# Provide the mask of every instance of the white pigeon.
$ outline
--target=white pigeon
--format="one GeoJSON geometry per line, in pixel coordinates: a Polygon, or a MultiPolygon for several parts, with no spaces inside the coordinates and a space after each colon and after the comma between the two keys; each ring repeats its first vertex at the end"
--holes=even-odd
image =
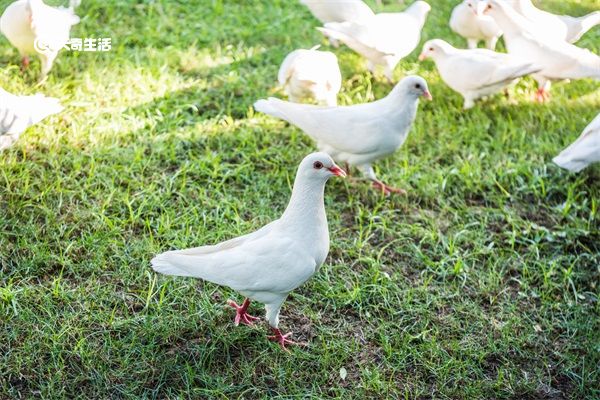
{"type": "Polygon", "coordinates": [[[336,160],[351,165],[359,166],[364,174],[372,181],[374,186],[386,194],[404,191],[390,187],[378,180],[372,167],[373,162],[392,154],[403,144],[415,119],[420,96],[432,99],[426,81],[418,76],[408,76],[401,80],[385,98],[369,103],[348,106],[326,107],[288,102],[273,98],[257,101],[254,105],[256,110],[284,120],[298,127],[315,140],[319,149],[328,153],[336,160]]]}
{"type": "Polygon", "coordinates": [[[294,102],[300,102],[304,99],[311,98],[322,104],[333,106],[337,105],[337,95],[341,88],[342,78],[336,55],[328,51],[320,51],[316,49],[320,46],[316,46],[309,50],[303,49],[295,50],[287,55],[282,64],[279,70],[278,79],[280,86],[283,87],[290,100],[294,102]]]}
{"type": "Polygon", "coordinates": [[[487,49],[457,49],[441,39],[436,39],[425,42],[419,61],[429,57],[434,61],[443,80],[448,86],[462,95],[464,99],[464,108],[468,109],[474,106],[475,100],[497,93],[505,89],[522,77],[540,71],[537,67],[529,62],[525,62],[509,54],[495,52],[487,49]]]}
{"type": "Polygon", "coordinates": [[[313,15],[323,24],[331,22],[358,21],[356,22],[364,21],[373,16],[374,14],[368,5],[361,0],[300,0],[301,3],[307,6],[313,15]]]}
{"type": "Polygon", "coordinates": [[[235,325],[242,323],[251,325],[257,318],[246,313],[251,299],[265,304],[266,318],[275,335],[268,337],[276,341],[285,349],[286,344],[295,343],[288,339],[292,332],[283,335],[278,327],[280,307],[290,292],[301,285],[314,275],[325,260],[329,250],[329,235],[324,203],[324,189],[326,181],[333,176],[346,176],[345,172],[335,164],[330,156],[324,153],[312,153],[304,158],[299,166],[288,206],[281,217],[252,233],[217,244],[176,251],[169,251],[158,255],[151,260],[152,268],[161,274],[198,278],[234,289],[246,297],[241,307],[231,300],[227,303],[236,309],[235,325]]]}
{"type": "Polygon", "coordinates": [[[14,95],[0,88],[0,151],[12,145],[18,139],[20,134],[30,126],[39,122],[48,116],[58,113],[64,109],[58,99],[49,97],[39,94],[28,96],[20,96],[14,95]]]}
{"type": "Polygon", "coordinates": [[[512,4],[517,11],[531,21],[537,28],[542,30],[547,37],[551,37],[573,43],[577,41],[589,30],[600,23],[600,11],[596,11],[581,17],[574,17],[566,15],[558,15],[539,9],[529,0],[513,0],[512,4]]]}
{"type": "Polygon", "coordinates": [[[590,78],[600,79],[600,57],[588,50],[580,48],[565,41],[549,38],[530,21],[519,13],[505,1],[497,0],[489,0],[485,12],[494,18],[504,33],[504,38],[508,52],[524,61],[534,64],[541,70],[537,73],[532,75],[538,83],[537,100],[542,101],[548,99],[551,80],[590,78]]]}
{"type": "Polygon", "coordinates": [[[487,4],[484,0],[464,0],[453,9],[449,22],[452,30],[461,36],[467,39],[468,47],[472,49],[476,48],[479,41],[485,41],[486,47],[491,50],[495,49],[497,41],[502,34],[501,30],[493,19],[483,13],[487,4]]]}
{"type": "Polygon", "coordinates": [[[29,55],[37,54],[41,61],[41,81],[45,78],[50,70],[59,51],[68,42],[71,27],[80,21],[73,8],[80,3],[73,0],[69,8],[48,6],[41,0],[18,0],[9,5],[0,18],[0,30],[7,38],[12,45],[17,48],[22,58],[24,69],[29,65],[29,55]]]}
{"type": "Polygon", "coordinates": [[[584,130],[580,137],[553,159],[554,163],[572,172],[578,172],[587,167],[589,164],[600,161],[600,113],[595,118],[584,130]]]}
{"type": "Polygon", "coordinates": [[[401,13],[380,13],[363,22],[355,22],[351,21],[326,23],[323,28],[317,28],[328,37],[341,41],[368,60],[368,69],[373,73],[376,65],[384,66],[385,77],[391,82],[394,69],[401,59],[410,54],[419,44],[422,29],[431,7],[424,1],[417,1],[401,13]]]}

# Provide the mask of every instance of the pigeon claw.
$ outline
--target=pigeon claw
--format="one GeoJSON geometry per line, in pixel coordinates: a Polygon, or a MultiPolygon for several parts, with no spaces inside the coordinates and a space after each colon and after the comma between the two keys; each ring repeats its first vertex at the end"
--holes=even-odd
{"type": "Polygon", "coordinates": [[[536,92],[535,97],[536,101],[542,103],[550,99],[550,93],[543,88],[539,88],[536,92]]]}
{"type": "Polygon", "coordinates": [[[286,345],[299,345],[304,346],[307,344],[305,343],[293,341],[287,338],[292,335],[292,331],[285,334],[282,334],[278,328],[271,328],[274,333],[274,335],[267,336],[268,339],[279,343],[282,349],[289,353],[289,351],[286,347],[286,345]]]}
{"type": "Polygon", "coordinates": [[[237,326],[241,323],[249,326],[253,326],[255,321],[260,319],[259,317],[255,317],[248,314],[247,310],[250,304],[250,299],[246,298],[241,306],[232,300],[228,300],[227,304],[235,309],[236,309],[236,315],[234,321],[234,325],[237,326]]]}
{"type": "Polygon", "coordinates": [[[391,187],[380,181],[376,180],[375,179],[372,184],[374,188],[375,188],[381,191],[386,196],[391,194],[392,193],[400,194],[402,195],[406,195],[406,191],[402,189],[398,188],[391,187]]]}

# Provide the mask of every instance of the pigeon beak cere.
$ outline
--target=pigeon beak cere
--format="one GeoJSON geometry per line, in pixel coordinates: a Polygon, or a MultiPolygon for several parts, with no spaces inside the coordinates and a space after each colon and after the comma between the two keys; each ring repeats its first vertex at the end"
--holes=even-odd
{"type": "Polygon", "coordinates": [[[429,91],[425,91],[423,94],[424,98],[431,101],[433,100],[433,98],[430,92],[429,91]]]}
{"type": "Polygon", "coordinates": [[[347,173],[342,169],[336,165],[335,164],[331,167],[327,169],[336,176],[339,176],[343,178],[347,176],[347,173]]]}
{"type": "Polygon", "coordinates": [[[419,55],[418,59],[421,63],[423,61],[427,58],[427,54],[424,52],[419,55]]]}

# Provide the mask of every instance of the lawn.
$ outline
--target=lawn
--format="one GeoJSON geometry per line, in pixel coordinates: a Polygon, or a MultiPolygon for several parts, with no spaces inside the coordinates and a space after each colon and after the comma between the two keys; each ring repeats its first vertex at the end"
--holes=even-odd
{"type": "MultiPolygon", "coordinates": [[[[464,113],[461,97],[443,84],[432,62],[417,63],[418,49],[395,69],[396,80],[409,73],[426,77],[435,101],[422,103],[407,143],[392,157],[375,165],[380,179],[409,191],[407,196],[381,196],[365,182],[333,179],[325,190],[332,243],[327,262],[313,279],[291,294],[282,309],[281,327],[309,345],[286,352],[265,338],[266,322],[254,328],[233,326],[234,311],[224,303],[242,296],[221,287],[191,279],[156,276],[148,261],[161,251],[216,242],[251,231],[278,217],[285,209],[298,162],[315,147],[299,129],[252,110],[253,101],[275,94],[278,65],[290,50],[328,44],[315,28],[320,25],[297,0],[155,1],[85,0],[77,10],[83,21],[72,30],[72,37],[111,37],[112,49],[106,53],[62,51],[45,85],[37,86],[38,60],[22,75],[16,50],[0,37],[0,86],[15,94],[41,93],[60,98],[67,109],[26,131],[14,147],[0,154],[0,398],[279,398],[600,399],[600,165],[573,175],[552,164],[550,159],[575,139],[600,109],[600,85],[589,79],[554,85],[548,104],[533,103],[535,82],[528,77],[511,91],[511,97],[495,96],[464,113]]],[[[381,75],[370,76],[361,58],[346,47],[336,49],[344,78],[340,104],[354,104],[380,98],[392,88],[381,75]]],[[[447,23],[454,1],[434,0],[422,39],[440,37],[464,47],[465,41],[451,32],[447,23]]],[[[543,1],[544,8],[579,16],[600,7],[600,0],[543,1]]],[[[585,35],[578,44],[600,53],[599,27],[585,35]]],[[[380,10],[402,10],[405,6],[390,0],[380,10]]],[[[262,306],[253,304],[251,313],[263,316],[262,306]]],[[[0,0],[1,10],[11,2],[0,0]]]]}

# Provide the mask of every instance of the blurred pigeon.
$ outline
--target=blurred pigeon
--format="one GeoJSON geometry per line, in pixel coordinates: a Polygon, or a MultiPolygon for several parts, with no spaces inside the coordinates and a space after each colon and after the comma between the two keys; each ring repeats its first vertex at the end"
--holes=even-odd
{"type": "Polygon", "coordinates": [[[41,0],[18,0],[9,5],[0,18],[0,30],[7,38],[11,44],[17,48],[22,57],[23,69],[29,65],[29,55],[37,54],[41,61],[41,73],[40,80],[44,79],[50,70],[59,51],[68,41],[71,27],[80,21],[73,8],[80,3],[73,0],[69,8],[48,6],[41,0]]]}
{"type": "Polygon", "coordinates": [[[457,49],[441,39],[434,39],[425,43],[419,59],[422,60],[428,57],[432,58],[443,80],[448,86],[462,95],[464,99],[464,108],[468,109],[474,106],[474,101],[483,97],[497,93],[501,91],[522,77],[540,71],[537,67],[528,62],[524,62],[514,56],[485,49],[457,49]]]}
{"type": "Polygon", "coordinates": [[[361,0],[300,0],[300,2],[308,7],[311,12],[321,23],[353,21],[361,22],[375,15],[368,5],[361,0]]]}
{"type": "Polygon", "coordinates": [[[566,15],[556,15],[537,8],[530,0],[512,0],[512,3],[517,11],[531,21],[539,29],[543,31],[545,35],[572,43],[577,41],[589,30],[600,23],[600,11],[596,11],[581,17],[573,17],[566,15]]]}
{"type": "Polygon", "coordinates": [[[349,47],[366,58],[368,62],[368,69],[373,72],[376,65],[383,65],[386,78],[391,82],[393,70],[401,59],[411,53],[419,43],[422,29],[431,6],[423,1],[416,1],[402,13],[380,13],[362,22],[331,22],[318,29],[328,37],[341,41],[349,47]]]}
{"type": "Polygon", "coordinates": [[[292,103],[273,98],[257,101],[254,105],[256,110],[284,120],[297,126],[316,141],[319,149],[328,153],[336,160],[360,167],[364,174],[372,181],[374,186],[386,194],[404,191],[390,187],[378,180],[372,167],[372,163],[395,152],[404,142],[415,118],[420,96],[431,99],[426,81],[418,76],[409,76],[401,80],[385,98],[370,103],[347,106],[327,107],[292,103]]]}
{"type": "Polygon", "coordinates": [[[39,94],[28,96],[16,96],[0,88],[0,151],[12,145],[18,139],[20,134],[28,127],[39,122],[48,116],[58,113],[64,109],[58,99],[49,97],[39,94]]]}
{"type": "Polygon", "coordinates": [[[572,172],[578,172],[587,167],[589,164],[600,161],[600,113],[595,118],[584,130],[578,139],[564,150],[552,160],[555,164],[572,172]]]}
{"type": "Polygon", "coordinates": [[[452,30],[467,40],[469,48],[474,49],[480,40],[484,40],[488,49],[494,50],[497,42],[502,33],[494,19],[488,16],[483,13],[487,4],[485,0],[464,0],[453,9],[450,19],[450,26],[452,30]]]}
{"type": "Polygon", "coordinates": [[[341,87],[342,78],[338,63],[337,58],[333,53],[326,51],[320,51],[316,49],[320,46],[316,46],[309,50],[299,49],[288,54],[281,65],[278,75],[279,84],[283,87],[290,100],[294,102],[300,102],[305,98],[311,98],[322,104],[333,106],[337,105],[337,95],[341,87]]]}
{"type": "Polygon", "coordinates": [[[198,247],[184,250],[170,251],[157,255],[151,262],[153,270],[163,274],[198,278],[232,288],[247,297],[241,306],[232,301],[227,303],[236,309],[235,325],[242,323],[252,325],[258,318],[247,314],[251,299],[265,304],[266,318],[274,334],[268,338],[277,341],[285,350],[285,345],[295,343],[288,339],[292,332],[283,335],[278,327],[280,309],[288,294],[313,276],[325,260],[329,250],[329,235],[324,203],[324,189],[326,181],[333,176],[346,176],[345,172],[334,163],[330,156],[324,153],[312,153],[302,160],[297,172],[290,201],[281,218],[270,223],[255,232],[214,245],[198,247]]]}
{"type": "Polygon", "coordinates": [[[532,63],[541,70],[537,73],[532,75],[538,83],[539,87],[536,96],[539,101],[545,101],[549,96],[549,91],[551,84],[551,80],[587,78],[600,79],[600,57],[586,49],[579,48],[563,40],[549,38],[529,20],[520,14],[506,2],[501,0],[489,0],[485,12],[494,18],[504,33],[504,38],[508,52],[526,62],[532,63]]]}

